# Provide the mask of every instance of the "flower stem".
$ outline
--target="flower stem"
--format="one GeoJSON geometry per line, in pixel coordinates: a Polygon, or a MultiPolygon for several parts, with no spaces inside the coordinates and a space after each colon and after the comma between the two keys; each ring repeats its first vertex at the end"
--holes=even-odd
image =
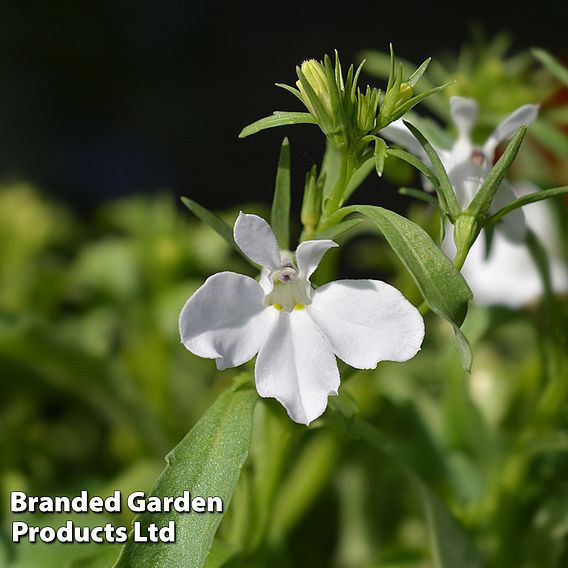
{"type": "Polygon", "coordinates": [[[325,205],[324,216],[324,222],[342,206],[345,193],[348,184],[354,172],[354,166],[353,161],[350,155],[346,153],[341,153],[340,158],[340,172],[339,177],[332,190],[329,199],[325,205]]]}

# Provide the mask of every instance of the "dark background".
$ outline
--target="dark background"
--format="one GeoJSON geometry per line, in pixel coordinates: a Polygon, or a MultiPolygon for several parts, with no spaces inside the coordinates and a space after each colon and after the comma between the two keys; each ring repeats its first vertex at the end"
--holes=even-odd
{"type": "Polygon", "coordinates": [[[323,139],[315,127],[305,126],[269,131],[243,141],[236,139],[242,126],[277,109],[301,110],[295,98],[272,85],[276,82],[295,83],[295,64],[338,48],[344,63],[353,61],[361,48],[387,49],[391,40],[400,56],[418,61],[447,49],[455,50],[470,38],[471,22],[478,22],[489,35],[506,29],[513,34],[515,49],[539,45],[561,55],[566,46],[566,9],[554,0],[518,3],[480,2],[456,3],[346,1],[343,5],[327,2],[197,2],[182,0],[14,1],[0,2],[0,176],[25,176],[51,195],[83,211],[110,197],[168,187],[178,194],[192,196],[213,208],[255,199],[269,201],[281,136],[290,134],[298,186],[305,170],[322,155],[323,139]]]}

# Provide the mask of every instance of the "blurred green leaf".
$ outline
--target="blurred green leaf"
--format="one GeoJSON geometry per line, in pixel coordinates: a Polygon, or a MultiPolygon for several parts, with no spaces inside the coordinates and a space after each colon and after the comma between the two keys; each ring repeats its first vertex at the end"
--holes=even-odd
{"type": "Polygon", "coordinates": [[[463,369],[467,372],[471,372],[471,368],[473,359],[473,356],[470,344],[468,340],[458,326],[454,324],[453,326],[455,337],[455,343],[460,357],[460,361],[463,369]]]}
{"type": "MultiPolygon", "coordinates": [[[[247,457],[251,438],[254,408],[258,399],[256,392],[246,385],[241,386],[235,385],[224,392],[173,451],[166,457],[167,465],[152,491],[152,495],[161,497],[182,495],[183,491],[189,489],[194,496],[219,496],[224,502],[224,513],[230,502],[243,465],[247,457]]],[[[204,566],[216,532],[223,517],[221,513],[210,514],[152,513],[141,513],[136,519],[144,528],[153,523],[162,528],[172,519],[176,524],[176,546],[162,543],[151,544],[128,542],[124,547],[114,568],[140,566],[182,566],[186,568],[200,568],[204,566]]]]}
{"type": "Polygon", "coordinates": [[[558,79],[568,87],[568,69],[565,67],[556,59],[553,56],[543,49],[537,48],[532,49],[532,54],[558,79]]]}
{"type": "Polygon", "coordinates": [[[488,211],[492,203],[496,193],[517,155],[527,130],[527,125],[520,127],[507,146],[506,150],[489,173],[469,205],[466,209],[477,217],[482,218],[488,211]]]}
{"type": "Polygon", "coordinates": [[[375,142],[374,157],[374,161],[376,170],[379,177],[381,177],[383,172],[385,160],[387,155],[387,145],[385,141],[380,137],[376,137],[375,142]]]}
{"type": "Polygon", "coordinates": [[[568,186],[562,186],[564,187],[552,188],[543,190],[526,195],[513,201],[489,217],[485,221],[485,225],[491,225],[501,220],[504,216],[520,207],[543,200],[559,196],[568,194],[568,186]]]}
{"type": "Polygon", "coordinates": [[[288,138],[284,138],[281,147],[277,171],[274,194],[271,212],[271,226],[281,249],[288,250],[290,246],[289,237],[290,213],[291,191],[290,168],[290,146],[288,138]]]}
{"type": "Polygon", "coordinates": [[[186,207],[191,211],[200,219],[208,225],[239,253],[248,262],[256,266],[243,252],[238,246],[234,240],[233,235],[233,229],[225,221],[196,202],[188,198],[182,196],[181,200],[186,207]]]}
{"type": "Polygon", "coordinates": [[[478,568],[482,567],[482,561],[463,529],[451,514],[446,506],[418,475],[400,458],[393,445],[382,433],[364,420],[356,419],[353,426],[353,431],[373,447],[393,460],[403,471],[420,499],[425,518],[427,523],[432,557],[435,568],[478,568]]]}

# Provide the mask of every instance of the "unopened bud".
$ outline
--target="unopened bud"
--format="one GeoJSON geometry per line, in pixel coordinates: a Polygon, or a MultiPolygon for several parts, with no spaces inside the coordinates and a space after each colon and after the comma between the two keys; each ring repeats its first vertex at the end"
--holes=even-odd
{"type": "Polygon", "coordinates": [[[321,213],[322,197],[322,191],[323,189],[317,179],[317,171],[314,165],[311,170],[307,173],[306,177],[302,207],[301,212],[301,222],[308,231],[312,231],[317,225],[319,221],[321,213]]]}
{"type": "MultiPolygon", "coordinates": [[[[328,84],[324,65],[320,62],[314,59],[310,59],[303,62],[300,68],[301,72],[315,93],[322,105],[329,118],[333,118],[333,114],[332,109],[329,86],[328,84]]],[[[304,103],[313,116],[317,116],[316,112],[301,80],[297,80],[296,84],[301,94],[304,103]]]]}

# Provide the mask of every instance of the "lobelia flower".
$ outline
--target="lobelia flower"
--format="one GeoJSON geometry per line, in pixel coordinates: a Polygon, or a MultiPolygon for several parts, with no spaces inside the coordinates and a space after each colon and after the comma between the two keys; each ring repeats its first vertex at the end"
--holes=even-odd
{"type": "Polygon", "coordinates": [[[419,351],[424,335],[424,322],[417,309],[394,287],[378,280],[338,280],[314,290],[309,280],[326,251],[338,245],[330,240],[305,241],[298,246],[295,254],[280,250],[271,227],[259,216],[240,213],[234,226],[234,240],[248,258],[262,267],[260,281],[232,272],[221,272],[210,277],[189,299],[181,311],[179,324],[181,339],[187,349],[198,356],[215,359],[218,370],[242,365],[258,354],[255,367],[256,388],[260,396],[275,398],[282,404],[294,422],[307,424],[319,417],[326,409],[328,396],[337,394],[340,378],[335,355],[354,368],[373,369],[380,360],[407,361],[419,351]]]}
{"type": "MultiPolygon", "coordinates": [[[[502,305],[517,308],[539,297],[543,291],[543,284],[537,267],[525,242],[528,227],[538,237],[549,256],[551,280],[554,292],[568,291],[568,274],[560,249],[560,237],[549,205],[542,201],[516,210],[505,217],[495,228],[489,255],[486,254],[487,235],[483,229],[470,251],[461,271],[474,293],[474,301],[480,305],[502,305]]],[[[450,97],[451,115],[459,135],[450,150],[435,148],[447,172],[461,207],[466,208],[481,186],[493,164],[497,147],[512,136],[521,125],[533,122],[538,115],[538,105],[523,105],[500,123],[482,146],[475,146],[470,138],[478,116],[478,106],[474,100],[462,97],[450,97]]],[[[401,121],[396,121],[379,132],[386,138],[412,152],[429,165],[425,152],[411,133],[401,121]]],[[[527,182],[513,183],[504,180],[497,192],[489,213],[495,212],[516,198],[534,191],[539,191],[537,187],[527,182]]],[[[451,231],[447,231],[441,246],[442,250],[452,259],[457,252],[451,231]]],[[[425,189],[430,189],[429,184],[424,182],[425,189]]]]}

